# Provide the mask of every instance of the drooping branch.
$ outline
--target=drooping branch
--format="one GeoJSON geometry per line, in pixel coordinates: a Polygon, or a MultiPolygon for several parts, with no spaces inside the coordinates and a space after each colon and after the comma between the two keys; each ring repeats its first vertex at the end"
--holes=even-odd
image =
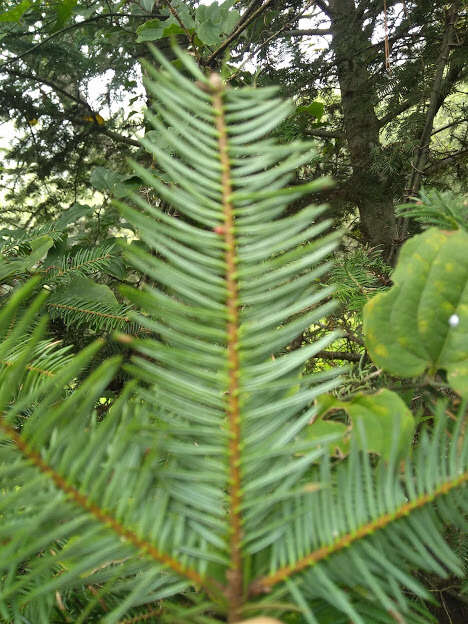
{"type": "MultiPolygon", "coordinates": [[[[27,80],[50,87],[55,92],[69,99],[82,107],[89,112],[89,117],[95,118],[96,114],[95,112],[87,101],[69,92],[59,85],[58,84],[40,76],[25,72],[15,70],[5,69],[4,71],[9,75],[22,79],[27,80]]],[[[95,124],[95,129],[101,134],[103,134],[115,141],[140,148],[141,144],[137,141],[129,137],[127,137],[109,129],[107,127],[95,124]]]]}
{"type": "Polygon", "coordinates": [[[332,360],[340,360],[352,362],[358,362],[361,360],[362,354],[354,353],[343,351],[325,351],[327,350],[318,352],[315,358],[319,359],[332,360]]]}
{"type": "Polygon", "coordinates": [[[438,128],[432,132],[432,136],[440,132],[457,125],[468,122],[468,118],[464,118],[456,120],[455,120],[439,128],[438,128]]]}
{"type": "Polygon", "coordinates": [[[305,136],[324,138],[343,138],[344,136],[343,134],[338,132],[321,129],[312,129],[308,130],[304,133],[304,137],[305,136]]]}
{"type": "Polygon", "coordinates": [[[456,160],[468,154],[468,148],[465,148],[452,153],[445,157],[434,162],[430,165],[425,168],[423,172],[425,176],[426,175],[435,171],[447,165],[454,160],[456,160]]]}

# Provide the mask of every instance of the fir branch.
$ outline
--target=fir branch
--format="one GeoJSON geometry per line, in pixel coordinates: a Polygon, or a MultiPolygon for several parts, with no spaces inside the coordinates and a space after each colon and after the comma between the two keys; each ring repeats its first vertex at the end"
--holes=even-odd
{"type": "Polygon", "coordinates": [[[206,589],[209,594],[213,592],[212,584],[209,580],[205,579],[194,569],[185,566],[159,549],[151,543],[138,536],[135,532],[123,525],[110,514],[89,499],[81,492],[72,485],[58,472],[44,460],[40,454],[31,447],[15,429],[5,422],[4,417],[0,415],[0,429],[16,447],[40,472],[49,477],[56,487],[66,495],[68,499],[89,513],[99,522],[111,530],[122,539],[130,543],[145,555],[169,568],[180,576],[189,580],[197,586],[206,589]]]}
{"type": "Polygon", "coordinates": [[[81,308],[77,306],[55,303],[47,303],[48,307],[76,312],[81,314],[119,321],[120,322],[128,323],[132,321],[128,316],[124,316],[116,314],[106,313],[86,308],[81,308]]]}
{"type": "Polygon", "coordinates": [[[284,566],[271,575],[255,580],[250,585],[249,592],[251,596],[269,592],[273,586],[333,555],[349,547],[354,543],[371,535],[375,532],[383,529],[392,523],[429,504],[439,497],[447,494],[452,490],[468,482],[468,470],[461,475],[442,484],[432,492],[423,495],[407,503],[402,504],[396,511],[384,514],[372,521],[363,525],[354,531],[342,536],[331,544],[320,548],[300,559],[293,565],[284,566]]]}
{"type": "MultiPolygon", "coordinates": [[[[42,369],[38,367],[31,365],[26,365],[26,370],[37,373],[42,376],[49,377],[53,377],[54,373],[51,371],[46,369],[42,369]]],[[[16,362],[12,361],[4,360],[0,360],[0,365],[2,365],[8,367],[14,366],[16,362]]]]}
{"type": "Polygon", "coordinates": [[[92,268],[97,271],[101,269],[102,263],[107,260],[111,260],[113,257],[109,250],[97,257],[93,257],[93,250],[91,250],[89,259],[83,260],[78,256],[79,259],[77,264],[72,264],[69,266],[61,266],[51,265],[39,272],[47,275],[54,270],[58,272],[52,274],[52,278],[57,278],[62,277],[72,272],[79,272],[86,269],[92,268]]]}

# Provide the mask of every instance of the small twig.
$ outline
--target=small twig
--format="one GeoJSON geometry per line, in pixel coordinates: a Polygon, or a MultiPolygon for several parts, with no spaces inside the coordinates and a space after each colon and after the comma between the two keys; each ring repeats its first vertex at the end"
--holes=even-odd
{"type": "Polygon", "coordinates": [[[203,62],[204,65],[210,65],[214,59],[228,47],[230,43],[240,35],[250,23],[268,7],[274,0],[266,0],[266,2],[256,10],[242,23],[242,18],[234,30],[220,46],[205,60],[203,62]]]}
{"type": "Polygon", "coordinates": [[[160,615],[163,611],[162,607],[156,609],[152,609],[140,615],[135,616],[129,619],[121,620],[118,624],[135,624],[141,621],[146,620],[154,616],[160,615]]]}
{"type": "Polygon", "coordinates": [[[103,599],[99,594],[98,590],[93,586],[88,584],[88,588],[90,592],[94,595],[104,611],[109,611],[109,608],[106,603],[103,599]]]}
{"type": "Polygon", "coordinates": [[[342,360],[352,362],[358,362],[361,360],[362,354],[354,353],[343,351],[328,351],[324,350],[319,352],[313,357],[317,359],[336,360],[342,360]]]}
{"type": "Polygon", "coordinates": [[[198,62],[200,62],[200,55],[198,51],[197,47],[194,42],[194,34],[189,32],[185,25],[182,21],[175,8],[171,6],[170,0],[164,0],[164,1],[168,8],[171,13],[177,21],[179,25],[183,30],[185,34],[190,42],[192,46],[193,50],[198,62]]]}

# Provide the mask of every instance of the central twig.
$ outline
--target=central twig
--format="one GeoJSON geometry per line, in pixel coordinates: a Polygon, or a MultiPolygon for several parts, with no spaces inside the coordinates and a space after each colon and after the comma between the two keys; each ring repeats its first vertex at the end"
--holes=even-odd
{"type": "Polygon", "coordinates": [[[242,521],[240,512],[241,496],[241,481],[240,458],[241,434],[239,403],[239,356],[238,352],[239,308],[238,285],[236,277],[236,247],[234,231],[234,217],[231,199],[232,189],[227,130],[224,116],[223,97],[224,86],[222,80],[217,74],[212,74],[210,81],[213,91],[213,104],[216,117],[216,127],[219,134],[218,139],[222,173],[222,196],[224,224],[220,231],[224,236],[226,247],[225,253],[228,321],[227,326],[227,345],[229,376],[228,401],[227,407],[229,434],[229,491],[231,568],[227,575],[227,595],[229,602],[228,622],[235,622],[239,620],[243,592],[241,544],[242,538],[242,521]]]}

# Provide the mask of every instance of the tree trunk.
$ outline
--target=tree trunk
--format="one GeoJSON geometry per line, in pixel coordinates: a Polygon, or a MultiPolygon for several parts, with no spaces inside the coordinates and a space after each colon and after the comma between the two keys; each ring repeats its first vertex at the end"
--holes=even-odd
{"type": "Polygon", "coordinates": [[[379,123],[374,108],[377,98],[368,70],[369,56],[375,53],[353,0],[330,0],[330,8],[332,43],[340,88],[345,130],[353,173],[351,182],[352,198],[359,210],[361,231],[365,239],[373,246],[381,249],[385,258],[390,261],[393,257],[395,229],[396,225],[392,197],[386,190],[387,181],[386,176],[379,174],[376,168],[382,149],[379,139],[379,123]]]}

